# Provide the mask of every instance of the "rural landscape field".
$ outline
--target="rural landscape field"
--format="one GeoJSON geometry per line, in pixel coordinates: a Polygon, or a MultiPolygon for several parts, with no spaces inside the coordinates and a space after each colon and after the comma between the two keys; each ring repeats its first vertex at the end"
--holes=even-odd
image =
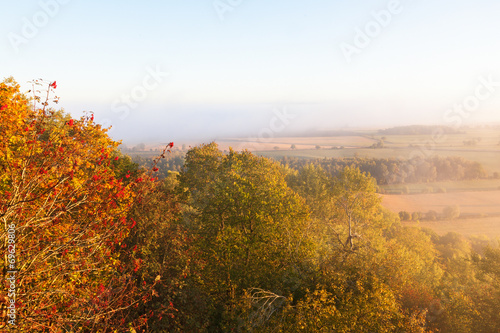
{"type": "MultiPolygon", "coordinates": [[[[404,160],[414,157],[431,158],[436,156],[443,157],[461,157],[466,160],[478,162],[484,168],[485,174],[481,179],[437,181],[378,185],[384,207],[397,214],[403,211],[420,213],[421,219],[402,222],[407,225],[431,229],[442,235],[452,231],[468,236],[482,236],[493,239],[500,237],[500,126],[465,127],[456,132],[450,129],[453,134],[442,134],[439,126],[409,126],[397,128],[336,130],[319,137],[309,135],[305,136],[260,138],[256,137],[224,138],[215,140],[221,150],[227,151],[231,149],[250,151],[255,154],[280,161],[287,158],[295,158],[305,161],[321,159],[358,158],[383,159],[399,159],[404,160]],[[449,218],[443,216],[438,220],[430,221],[423,218],[426,212],[433,211],[441,215],[444,209],[450,206],[458,206],[460,216],[449,218]],[[408,134],[390,134],[391,131],[408,132],[408,134]],[[412,134],[424,129],[427,134],[412,134]]],[[[152,143],[147,145],[155,149],[128,150],[131,156],[153,156],[160,149],[159,145],[152,143]]],[[[202,143],[193,141],[180,144],[176,151],[181,152],[189,147],[202,143]]]]}
{"type": "MultiPolygon", "coordinates": [[[[498,175],[500,171],[500,128],[496,127],[464,128],[463,133],[450,135],[437,139],[430,135],[395,135],[381,134],[377,131],[361,131],[359,136],[312,137],[275,138],[270,142],[260,145],[255,144],[258,140],[248,142],[248,148],[254,148],[256,153],[270,158],[296,157],[306,159],[352,157],[356,156],[374,158],[406,158],[414,156],[430,157],[435,156],[458,156],[481,163],[488,175],[488,179],[440,182],[383,185],[382,205],[397,214],[401,211],[416,212],[425,212],[432,210],[441,213],[445,207],[456,205],[460,207],[460,217],[453,219],[445,219],[437,221],[421,221],[403,222],[409,225],[430,228],[441,234],[455,232],[467,235],[486,236],[494,239],[500,237],[500,180],[498,175]],[[379,142],[383,142],[383,147],[375,149],[368,147],[379,142]],[[296,149],[290,148],[293,143],[296,149]]],[[[231,144],[238,144],[237,140],[231,144]]]]}

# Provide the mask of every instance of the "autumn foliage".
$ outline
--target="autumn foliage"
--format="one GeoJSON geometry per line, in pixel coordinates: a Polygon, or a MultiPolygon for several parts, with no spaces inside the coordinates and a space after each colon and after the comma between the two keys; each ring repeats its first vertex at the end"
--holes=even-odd
{"type": "MultiPolygon", "coordinates": [[[[67,331],[87,328],[91,330],[106,327],[106,321],[114,316],[121,309],[129,307],[136,301],[130,298],[134,285],[130,275],[119,273],[122,265],[116,250],[134,227],[136,222],[126,216],[137,196],[133,190],[140,180],[118,179],[116,147],[118,143],[111,140],[101,126],[93,122],[93,115],[88,115],[78,119],[68,119],[49,107],[47,99],[41,103],[36,91],[32,101],[19,92],[19,86],[11,79],[0,84],[0,133],[0,218],[4,226],[13,225],[16,231],[15,248],[15,258],[17,275],[16,290],[17,327],[32,331],[67,331]]],[[[57,86],[53,82],[45,86],[48,98],[57,86]]],[[[5,229],[2,233],[2,253],[6,253],[6,235],[5,229]]],[[[34,82],[34,90],[45,88],[41,82],[34,82]]]]}

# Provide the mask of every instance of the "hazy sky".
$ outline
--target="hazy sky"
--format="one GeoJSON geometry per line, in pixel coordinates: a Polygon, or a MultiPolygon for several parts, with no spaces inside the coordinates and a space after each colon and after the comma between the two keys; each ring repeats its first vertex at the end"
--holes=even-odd
{"type": "Polygon", "coordinates": [[[445,125],[500,121],[500,1],[496,0],[403,0],[399,1],[323,0],[174,0],[148,1],[42,0],[38,1],[3,1],[0,8],[0,78],[12,76],[27,90],[26,82],[33,79],[57,80],[61,106],[76,117],[84,110],[94,110],[97,121],[113,126],[112,137],[126,141],[163,141],[205,138],[210,139],[230,135],[270,135],[300,129],[435,123],[445,125]]]}

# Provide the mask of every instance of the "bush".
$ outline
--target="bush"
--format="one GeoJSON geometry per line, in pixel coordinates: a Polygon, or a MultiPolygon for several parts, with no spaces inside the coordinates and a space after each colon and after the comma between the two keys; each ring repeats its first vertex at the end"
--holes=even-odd
{"type": "Polygon", "coordinates": [[[410,213],[406,211],[400,211],[399,214],[400,220],[403,221],[411,221],[412,217],[410,213]]]}
{"type": "Polygon", "coordinates": [[[418,212],[413,212],[411,217],[413,221],[418,221],[422,219],[422,213],[418,212]]]}
{"type": "Polygon", "coordinates": [[[433,210],[430,210],[426,213],[425,218],[427,220],[433,221],[437,220],[438,216],[437,212],[433,210]]]}
{"type": "Polygon", "coordinates": [[[454,205],[452,206],[448,206],[443,209],[443,214],[444,218],[449,219],[451,220],[456,219],[460,216],[460,209],[458,205],[454,205]]]}

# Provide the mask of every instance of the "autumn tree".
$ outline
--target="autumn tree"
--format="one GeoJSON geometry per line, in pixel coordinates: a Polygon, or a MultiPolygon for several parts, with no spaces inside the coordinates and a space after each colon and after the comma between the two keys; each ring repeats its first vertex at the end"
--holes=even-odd
{"type": "Polygon", "coordinates": [[[305,199],[307,204],[311,210],[312,216],[321,219],[326,219],[331,213],[333,201],[332,200],[333,196],[332,179],[321,167],[309,164],[297,171],[290,172],[287,178],[287,182],[292,189],[298,193],[301,197],[305,199]]]}
{"type": "Polygon", "coordinates": [[[312,244],[307,236],[308,220],[308,211],[302,199],[286,185],[284,171],[280,165],[265,158],[255,156],[247,151],[237,152],[232,150],[226,155],[219,151],[215,143],[192,148],[187,154],[184,168],[180,175],[180,188],[186,191],[186,202],[193,210],[185,218],[185,223],[197,235],[197,248],[206,264],[202,275],[208,292],[215,307],[211,325],[215,328],[234,327],[237,310],[235,305],[245,289],[258,288],[282,295],[300,288],[301,280],[305,277],[308,265],[304,259],[310,256],[312,244]]]}
{"type": "MultiPolygon", "coordinates": [[[[155,159],[140,183],[134,189],[140,200],[135,200],[127,215],[138,223],[123,241],[120,250],[120,260],[124,263],[122,272],[130,274],[138,290],[136,294],[140,301],[132,308],[122,311],[121,318],[125,318],[147,332],[196,332],[203,328],[203,318],[207,312],[207,306],[199,296],[199,292],[192,283],[200,277],[197,271],[200,265],[193,248],[192,237],[180,222],[181,206],[175,189],[178,184],[177,175],[173,173],[165,179],[158,181],[158,162],[163,159],[155,159]]],[[[171,142],[161,156],[165,156],[173,145],[171,142]]]]}
{"type": "Polygon", "coordinates": [[[6,79],[0,86],[0,220],[3,226],[1,237],[1,252],[10,254],[1,261],[5,268],[3,279],[15,277],[11,299],[15,301],[15,322],[19,331],[69,331],[106,329],[114,325],[109,320],[118,312],[134,303],[130,296],[135,286],[129,275],[118,272],[121,264],[115,250],[135,225],[134,221],[126,218],[135,196],[133,189],[140,180],[132,178],[130,172],[124,174],[122,179],[117,177],[116,163],[119,158],[115,153],[118,143],[111,140],[104,129],[93,121],[93,115],[89,114],[79,119],[73,119],[47,107],[57,86],[55,82],[47,83],[35,81],[33,87],[34,97],[30,99],[20,92],[18,84],[12,79],[6,79]]]}
{"type": "Polygon", "coordinates": [[[360,246],[356,244],[356,240],[361,243],[363,238],[368,239],[364,233],[365,231],[382,226],[383,221],[381,218],[380,204],[381,200],[376,191],[376,184],[374,179],[354,167],[346,167],[339,175],[334,178],[333,185],[334,200],[332,213],[330,222],[337,241],[343,248],[346,253],[354,251],[360,246]]]}

